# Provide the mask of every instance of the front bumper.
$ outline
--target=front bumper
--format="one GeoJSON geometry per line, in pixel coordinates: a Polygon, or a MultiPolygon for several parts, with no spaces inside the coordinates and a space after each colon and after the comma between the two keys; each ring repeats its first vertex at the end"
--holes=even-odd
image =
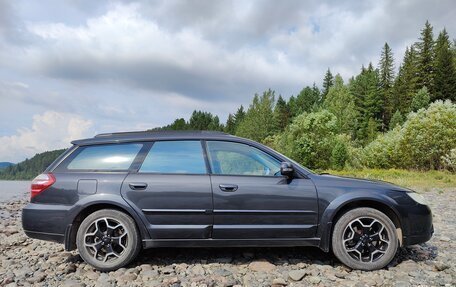
{"type": "Polygon", "coordinates": [[[405,246],[423,243],[429,240],[432,236],[434,232],[434,229],[432,221],[432,213],[430,209],[427,205],[417,204],[409,207],[402,212],[404,221],[402,226],[403,228],[403,245],[405,246]]]}
{"type": "Polygon", "coordinates": [[[64,236],[67,225],[69,207],[60,205],[42,204],[29,203],[22,211],[22,225],[26,235],[32,238],[57,242],[62,243],[64,242],[64,236]]]}

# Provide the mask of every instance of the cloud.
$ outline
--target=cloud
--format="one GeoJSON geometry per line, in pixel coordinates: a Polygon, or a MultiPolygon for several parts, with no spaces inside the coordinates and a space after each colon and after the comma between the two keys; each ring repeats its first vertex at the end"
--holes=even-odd
{"type": "MultiPolygon", "coordinates": [[[[0,0],[0,138],[11,143],[15,138],[18,143],[7,145],[11,150],[21,146],[29,157],[33,149],[19,141],[35,141],[21,135],[20,131],[31,133],[37,114],[42,116],[51,111],[93,123],[88,129],[99,132],[145,129],[168,124],[178,117],[188,118],[194,109],[208,111],[219,115],[222,121],[241,104],[248,106],[254,94],[270,88],[286,98],[297,94],[305,85],[320,84],[328,66],[333,73],[339,73],[346,79],[360,72],[361,65],[371,62],[377,66],[381,48],[386,40],[390,44],[398,67],[406,47],[416,41],[427,18],[432,24],[436,35],[445,25],[451,38],[456,37],[456,7],[453,0],[443,0],[438,3],[423,0],[345,1],[311,1],[237,0],[206,0],[184,1],[179,0],[125,1],[13,1],[0,0]]],[[[10,156],[10,151],[0,147],[0,161],[10,156]]],[[[33,144],[39,152],[48,147],[38,142],[33,144]]],[[[55,138],[53,129],[49,129],[49,139],[55,138]]],[[[62,132],[58,132],[57,138],[62,138],[62,132]]],[[[48,138],[40,138],[43,143],[48,138]]]]}
{"type": "Polygon", "coordinates": [[[91,129],[93,125],[90,120],[86,120],[76,115],[68,114],[53,111],[49,111],[44,113],[33,116],[33,123],[31,127],[18,129],[16,134],[11,136],[4,136],[0,137],[0,154],[3,161],[17,162],[22,160],[26,157],[30,158],[37,153],[55,149],[69,147],[72,140],[94,135],[91,129]]]}

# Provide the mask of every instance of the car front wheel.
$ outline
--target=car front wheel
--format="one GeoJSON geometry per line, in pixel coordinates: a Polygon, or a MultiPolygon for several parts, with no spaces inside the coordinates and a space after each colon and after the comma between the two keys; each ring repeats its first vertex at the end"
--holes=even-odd
{"type": "Polygon", "coordinates": [[[395,225],[388,216],[378,210],[371,208],[356,208],[347,212],[336,222],[332,236],[332,248],[335,255],[342,263],[354,269],[367,270],[375,270],[385,267],[395,256],[398,246],[398,239],[395,225]]]}
{"type": "Polygon", "coordinates": [[[139,232],[133,219],[128,215],[120,211],[111,209],[105,209],[94,212],[85,218],[78,229],[76,241],[78,250],[84,261],[101,271],[110,271],[115,270],[124,266],[131,262],[138,254],[141,248],[139,232]]]}

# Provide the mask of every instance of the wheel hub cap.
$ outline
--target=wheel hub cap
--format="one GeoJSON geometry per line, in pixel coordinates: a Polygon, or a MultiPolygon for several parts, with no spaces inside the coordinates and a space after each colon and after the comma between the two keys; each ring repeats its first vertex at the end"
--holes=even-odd
{"type": "Polygon", "coordinates": [[[94,221],[87,230],[84,236],[84,245],[87,250],[96,260],[104,262],[115,260],[122,255],[128,245],[129,235],[126,228],[118,220],[111,218],[101,218],[94,221]]]}
{"type": "Polygon", "coordinates": [[[389,246],[390,235],[382,222],[374,218],[366,217],[361,217],[350,222],[345,229],[343,235],[343,246],[347,254],[355,260],[363,262],[375,262],[385,254],[389,246]]]}

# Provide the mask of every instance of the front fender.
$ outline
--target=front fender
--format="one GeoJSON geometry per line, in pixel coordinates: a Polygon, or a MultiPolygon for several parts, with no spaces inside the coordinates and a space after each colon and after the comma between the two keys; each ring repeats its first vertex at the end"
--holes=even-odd
{"type": "Polygon", "coordinates": [[[395,214],[397,218],[400,218],[399,213],[396,207],[397,203],[394,199],[382,194],[377,194],[366,191],[355,191],[346,193],[334,199],[330,203],[322,213],[320,223],[317,230],[318,237],[321,238],[320,244],[320,248],[328,253],[330,246],[331,238],[334,221],[339,214],[337,213],[348,205],[356,204],[356,202],[360,202],[360,207],[362,207],[361,202],[367,202],[384,205],[392,210],[395,214]]]}

